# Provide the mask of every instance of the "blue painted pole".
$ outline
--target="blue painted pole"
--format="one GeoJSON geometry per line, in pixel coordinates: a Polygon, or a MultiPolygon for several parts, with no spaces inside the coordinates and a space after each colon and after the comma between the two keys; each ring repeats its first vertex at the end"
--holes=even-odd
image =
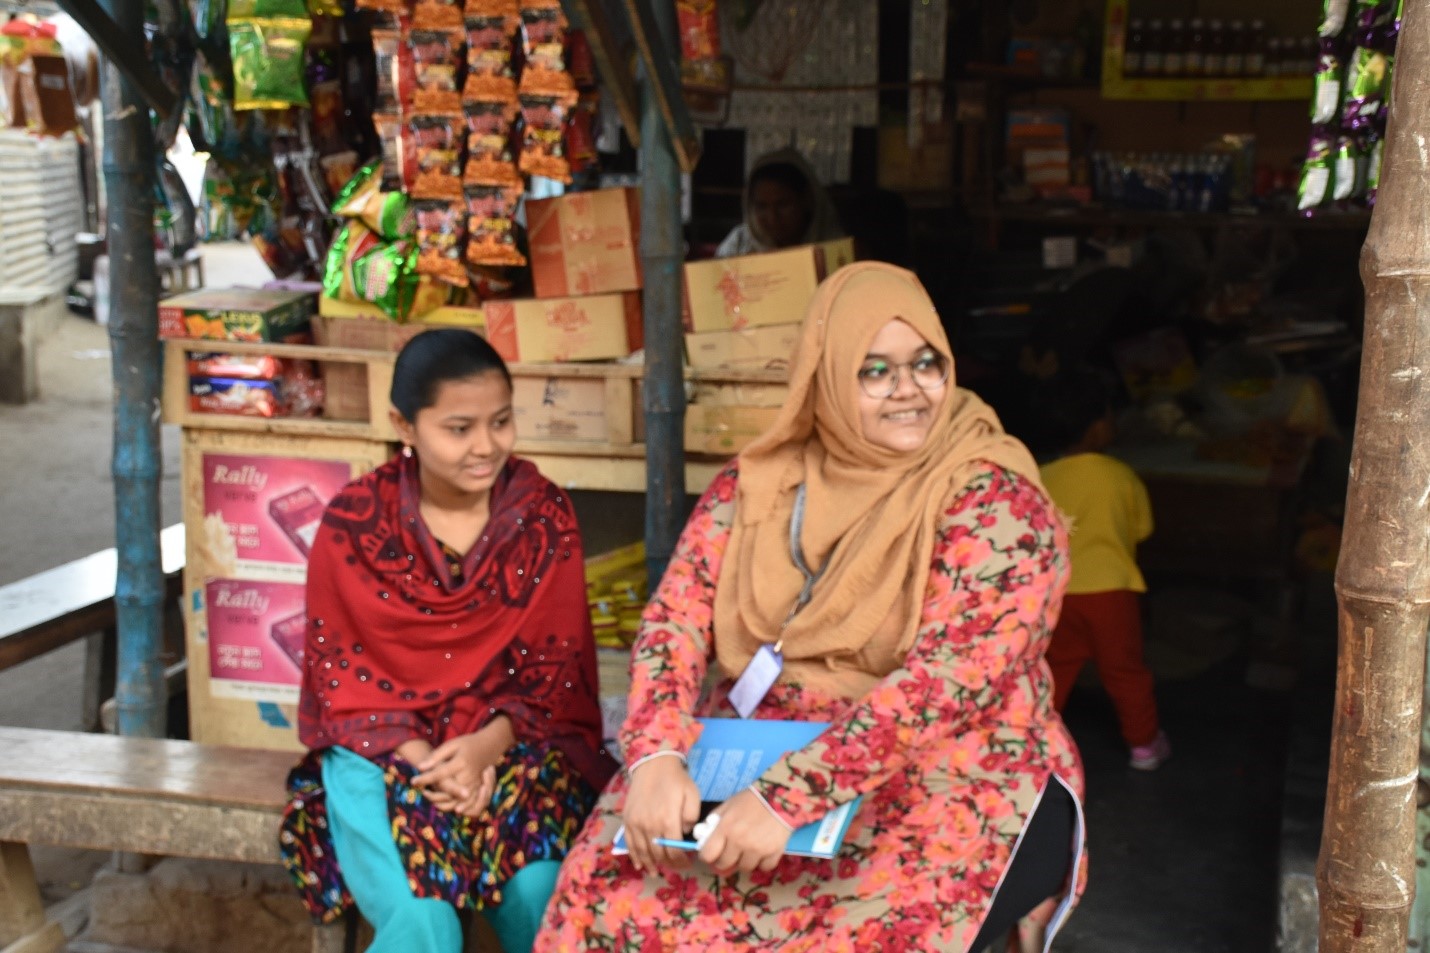
{"type": "MultiPolygon", "coordinates": [[[[683,431],[685,408],[681,306],[683,243],[681,216],[681,179],[672,141],[651,86],[657,79],[643,70],[640,90],[641,110],[641,145],[640,156],[642,191],[641,251],[644,278],[643,313],[645,359],[643,401],[646,424],[647,472],[645,539],[650,586],[654,589],[662,575],[682,529],[686,490],[685,485],[683,431]]],[[[658,1],[650,5],[661,35],[649,38],[658,55],[678,49],[673,4],[658,1]]]]}
{"type": "MultiPolygon", "coordinates": [[[[164,736],[166,699],[160,660],[164,589],[160,544],[159,490],[161,467],[159,424],[161,352],[157,324],[158,280],[154,262],[153,200],[154,148],[149,111],[136,86],[108,61],[101,77],[104,124],[103,166],[107,198],[107,242],[111,276],[109,333],[112,353],[114,410],[112,473],[114,482],[117,551],[116,610],[118,645],[116,698],[119,734],[156,737],[164,736]]],[[[144,0],[105,0],[106,10],[120,29],[131,33],[136,44],[143,45],[144,0]]]]}

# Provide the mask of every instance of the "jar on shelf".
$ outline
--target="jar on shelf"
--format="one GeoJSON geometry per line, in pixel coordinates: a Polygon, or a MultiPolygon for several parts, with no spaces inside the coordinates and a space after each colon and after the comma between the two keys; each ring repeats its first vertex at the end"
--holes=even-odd
{"type": "Polygon", "coordinates": [[[1250,26],[1246,34],[1242,64],[1244,75],[1251,78],[1259,78],[1267,74],[1267,45],[1269,41],[1266,34],[1266,28],[1264,20],[1256,18],[1250,21],[1250,26]]]}
{"type": "Polygon", "coordinates": [[[1229,22],[1224,38],[1224,75],[1237,78],[1245,76],[1245,58],[1248,35],[1245,20],[1235,19],[1229,22]]]}
{"type": "Polygon", "coordinates": [[[1180,18],[1174,18],[1169,21],[1164,44],[1163,76],[1178,77],[1185,75],[1186,66],[1187,32],[1184,21],[1180,18]]]}
{"type": "Polygon", "coordinates": [[[1182,74],[1189,77],[1199,78],[1205,75],[1205,64],[1208,47],[1208,35],[1205,21],[1199,17],[1193,17],[1188,24],[1187,37],[1183,59],[1183,67],[1182,74]]]}
{"type": "Polygon", "coordinates": [[[1148,77],[1161,77],[1167,75],[1165,70],[1167,34],[1162,19],[1152,18],[1147,23],[1144,46],[1141,58],[1141,75],[1148,77]]]}
{"type": "Polygon", "coordinates": [[[1144,56],[1147,45],[1146,23],[1138,17],[1130,20],[1123,52],[1122,74],[1127,77],[1141,77],[1144,73],[1144,56]]]}
{"type": "Polygon", "coordinates": [[[1226,59],[1227,36],[1223,22],[1219,19],[1214,18],[1208,21],[1206,37],[1206,50],[1203,60],[1203,74],[1209,78],[1221,78],[1227,76],[1226,59]]]}

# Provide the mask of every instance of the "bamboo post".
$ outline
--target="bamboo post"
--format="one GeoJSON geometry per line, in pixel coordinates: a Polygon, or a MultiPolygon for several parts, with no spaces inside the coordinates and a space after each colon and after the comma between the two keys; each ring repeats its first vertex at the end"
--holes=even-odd
{"type": "MultiPolygon", "coordinates": [[[[154,145],[149,111],[136,86],[111,60],[106,62],[102,83],[105,129],[103,162],[108,200],[107,240],[111,265],[111,319],[109,327],[114,381],[114,439],[112,465],[119,564],[115,595],[118,644],[116,699],[120,734],[163,737],[165,730],[164,680],[159,656],[164,614],[164,575],[161,567],[159,495],[161,452],[159,436],[160,360],[157,320],[158,281],[154,265],[153,206],[154,145]]],[[[107,0],[109,15],[134,44],[143,40],[143,5],[141,0],[107,0]]]]}
{"type": "Polygon", "coordinates": [[[1423,432],[1430,423],[1430,148],[1430,0],[1406,0],[1394,71],[1394,94],[1377,202],[1360,262],[1366,297],[1362,371],[1343,540],[1335,583],[1339,607],[1339,656],[1327,802],[1317,873],[1321,953],[1400,953],[1407,948],[1407,926],[1414,888],[1415,800],[1427,624],[1430,620],[1430,446],[1423,432]]]}
{"type": "MultiPolygon", "coordinates": [[[[654,590],[675,547],[683,522],[685,505],[683,343],[681,307],[683,240],[681,228],[681,178],[671,134],[661,110],[660,76],[644,65],[641,72],[641,168],[642,180],[641,251],[644,280],[643,303],[645,363],[643,402],[646,425],[647,465],[645,539],[650,587],[654,590]]],[[[666,56],[675,48],[674,8],[668,3],[655,3],[650,14],[657,33],[647,37],[654,50],[666,56]]]]}

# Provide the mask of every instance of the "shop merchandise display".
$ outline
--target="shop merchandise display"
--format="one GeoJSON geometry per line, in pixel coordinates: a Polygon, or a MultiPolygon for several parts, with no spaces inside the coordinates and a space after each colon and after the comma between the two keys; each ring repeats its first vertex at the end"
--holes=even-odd
{"type": "Polygon", "coordinates": [[[1318,51],[1310,112],[1312,125],[1297,194],[1297,209],[1306,214],[1374,204],[1391,87],[1391,76],[1401,13],[1401,0],[1324,0],[1318,34],[1318,51]]]}
{"type": "Polygon", "coordinates": [[[1130,78],[1227,78],[1250,79],[1312,75],[1315,67],[1316,37],[1279,34],[1261,18],[1171,18],[1138,16],[1140,12],[1157,13],[1155,3],[1136,4],[1128,23],[1126,44],[1123,57],[1123,75],[1130,78]]]}
{"type": "Polygon", "coordinates": [[[571,30],[558,0],[360,0],[349,10],[324,0],[191,0],[196,47],[186,118],[197,148],[212,155],[203,185],[202,231],[209,239],[251,238],[277,277],[320,281],[330,298],[374,303],[393,321],[413,318],[414,310],[508,294],[524,283],[525,243],[517,223],[520,203],[532,175],[565,183],[597,162],[592,122],[599,105],[594,60],[582,34],[571,30]]]}

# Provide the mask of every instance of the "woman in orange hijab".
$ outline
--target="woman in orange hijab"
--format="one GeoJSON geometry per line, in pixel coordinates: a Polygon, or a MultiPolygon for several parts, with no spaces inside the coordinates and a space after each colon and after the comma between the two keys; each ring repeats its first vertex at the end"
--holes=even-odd
{"type": "Polygon", "coordinates": [[[611,782],[564,865],[536,951],[622,950],[979,950],[1008,936],[1013,949],[1046,949],[1083,885],[1080,758],[1051,704],[1051,680],[1043,657],[1067,582],[1066,535],[1030,456],[977,397],[955,386],[949,345],[928,295],[911,273],[877,262],[842,268],[821,285],[807,313],[791,373],[791,392],[775,425],[716,477],[694,511],[644,620],[634,652],[628,716],[620,736],[627,768],[611,782]],[[697,717],[735,717],[739,708],[749,717],[829,723],[814,741],[784,756],[702,822],[694,855],[657,842],[684,839],[700,819],[700,796],[684,761],[701,730],[697,717]],[[790,833],[862,796],[839,853],[831,860],[784,855],[790,833]],[[628,855],[612,851],[622,824],[628,855]]]}

